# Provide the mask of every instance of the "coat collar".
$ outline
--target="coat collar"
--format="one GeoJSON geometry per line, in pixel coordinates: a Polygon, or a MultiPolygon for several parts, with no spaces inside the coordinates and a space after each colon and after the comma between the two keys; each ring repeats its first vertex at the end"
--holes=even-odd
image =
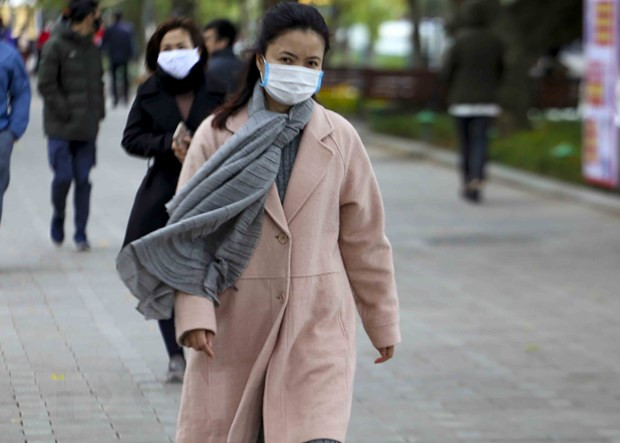
{"type": "MultiPolygon", "coordinates": [[[[333,125],[324,107],[315,102],[311,118],[304,130],[300,143],[299,149],[292,172],[283,204],[281,203],[275,183],[271,189],[266,199],[265,208],[266,212],[283,231],[289,232],[289,225],[314,191],[321,182],[327,170],[327,165],[334,154],[333,150],[325,141],[334,130],[333,125]]],[[[227,119],[226,126],[228,131],[235,133],[243,126],[248,119],[248,112],[246,107],[227,119]]]]}
{"type": "MultiPolygon", "coordinates": [[[[142,85],[140,93],[143,97],[143,104],[158,121],[173,122],[174,126],[171,130],[176,129],[176,122],[183,120],[174,96],[164,91],[156,76],[152,76],[142,85]]],[[[195,131],[205,118],[223,99],[223,95],[220,89],[210,84],[208,76],[207,81],[200,86],[194,93],[195,94],[189,114],[185,122],[192,131],[195,131]]]]}

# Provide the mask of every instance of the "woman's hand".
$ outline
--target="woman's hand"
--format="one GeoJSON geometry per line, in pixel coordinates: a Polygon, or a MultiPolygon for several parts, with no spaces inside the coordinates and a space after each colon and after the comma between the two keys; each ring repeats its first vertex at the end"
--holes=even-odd
{"type": "Polygon", "coordinates": [[[182,343],[184,346],[192,348],[197,351],[206,353],[208,357],[214,358],[215,354],[213,349],[214,339],[215,334],[211,331],[202,329],[198,330],[193,330],[188,332],[183,339],[182,343]]]}
{"type": "Polygon", "coordinates": [[[384,363],[391,359],[393,356],[395,351],[395,347],[393,346],[388,346],[390,347],[378,348],[377,349],[381,355],[381,357],[380,357],[375,360],[375,364],[379,364],[384,363]]]}
{"type": "Polygon", "coordinates": [[[181,143],[177,143],[177,141],[173,139],[172,145],[172,149],[174,154],[179,161],[183,163],[187,154],[187,151],[192,140],[191,136],[184,136],[181,143]]]}

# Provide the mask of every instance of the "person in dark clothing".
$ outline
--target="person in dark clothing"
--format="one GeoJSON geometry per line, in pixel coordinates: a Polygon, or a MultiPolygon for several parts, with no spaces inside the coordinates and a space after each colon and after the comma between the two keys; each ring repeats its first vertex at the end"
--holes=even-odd
{"type": "MultiPolygon", "coordinates": [[[[205,72],[206,53],[200,31],[189,18],[172,18],[160,25],[148,42],[146,52],[146,65],[151,75],[138,89],[137,95],[129,114],[121,145],[129,154],[153,160],[137,192],[128,223],[123,246],[166,225],[168,216],[165,205],[174,195],[185,154],[192,136],[185,136],[183,140],[173,137],[176,129],[182,121],[192,134],[207,116],[223,102],[225,94],[224,86],[205,72]]],[[[181,381],[186,366],[182,348],[176,343],[174,318],[158,322],[169,356],[168,381],[181,381]]]]}
{"type": "Polygon", "coordinates": [[[90,170],[95,164],[96,142],[100,121],[105,117],[105,106],[102,77],[103,73],[100,51],[92,42],[93,35],[98,26],[99,17],[98,2],[90,0],[74,0],[69,5],[67,25],[59,21],[43,50],[39,73],[38,89],[44,100],[44,127],[48,140],[48,155],[50,166],[54,173],[52,192],[53,215],[51,225],[51,240],[59,247],[63,242],[66,199],[72,182],[74,182],[75,231],[74,239],[76,251],[87,251],[90,247],[87,237],[86,228],[90,207],[91,185],[89,181],[90,170]]]}
{"type": "Polygon", "coordinates": [[[220,81],[225,84],[227,93],[231,94],[237,90],[243,65],[242,61],[233,53],[233,45],[236,38],[237,32],[234,26],[230,21],[223,19],[219,19],[211,22],[205,26],[203,35],[209,57],[208,64],[208,73],[220,81]]]}
{"type": "Polygon", "coordinates": [[[469,201],[479,203],[485,177],[485,166],[487,158],[488,138],[488,129],[493,120],[500,112],[496,97],[503,73],[504,46],[501,40],[488,27],[489,21],[484,5],[478,2],[467,3],[463,12],[462,30],[458,31],[454,43],[447,53],[443,69],[443,77],[448,89],[449,112],[454,118],[460,142],[461,158],[461,169],[463,184],[462,195],[469,201]]]}
{"type": "Polygon", "coordinates": [[[114,24],[106,29],[103,38],[102,47],[108,58],[110,63],[110,67],[111,87],[114,106],[117,106],[120,99],[127,105],[129,94],[129,79],[128,64],[135,54],[135,45],[133,29],[130,24],[123,21],[121,12],[114,13],[114,24]],[[119,92],[119,76],[121,84],[119,92]]]}

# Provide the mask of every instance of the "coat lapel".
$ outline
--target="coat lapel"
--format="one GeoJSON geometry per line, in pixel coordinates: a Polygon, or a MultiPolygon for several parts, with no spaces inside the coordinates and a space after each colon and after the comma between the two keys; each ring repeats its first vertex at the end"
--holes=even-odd
{"type": "MultiPolygon", "coordinates": [[[[266,212],[281,229],[288,233],[288,226],[320,183],[326,172],[326,167],[332,158],[334,153],[332,148],[323,141],[333,132],[333,128],[327,117],[323,107],[315,103],[312,116],[303,133],[294,167],[290,179],[283,205],[280,200],[275,183],[267,196],[265,207],[266,212]]],[[[226,127],[230,132],[235,133],[244,125],[248,118],[247,109],[244,109],[227,120],[226,127]]]]}
{"type": "Polygon", "coordinates": [[[175,131],[178,122],[182,120],[181,115],[175,100],[172,96],[162,92],[158,92],[150,97],[144,99],[142,106],[156,122],[161,122],[165,125],[164,129],[171,131],[175,131]]]}
{"type": "Polygon", "coordinates": [[[304,130],[284,201],[284,212],[287,222],[290,224],[308,199],[321,182],[327,170],[327,166],[334,154],[333,149],[325,143],[325,139],[333,132],[333,128],[326,115],[325,109],[315,102],[315,107],[310,121],[304,130]]]}

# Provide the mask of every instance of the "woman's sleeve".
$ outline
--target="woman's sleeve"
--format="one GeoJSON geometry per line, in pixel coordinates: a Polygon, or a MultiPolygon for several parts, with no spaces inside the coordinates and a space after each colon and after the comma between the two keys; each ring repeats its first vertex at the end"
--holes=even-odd
{"type": "Polygon", "coordinates": [[[340,194],[340,223],[339,246],[353,294],[366,332],[375,347],[380,348],[394,345],[401,340],[399,324],[399,306],[396,289],[391,245],[385,234],[384,209],[377,181],[368,156],[364,147],[355,130],[351,128],[346,144],[350,145],[349,156],[345,160],[345,175],[340,194]]]}
{"type": "MultiPolygon", "coordinates": [[[[177,342],[181,345],[186,334],[193,330],[209,330],[216,334],[217,330],[215,307],[210,299],[181,292],[177,292],[175,299],[175,325],[177,337],[177,342]]],[[[210,118],[203,122],[194,135],[183,165],[178,184],[177,190],[186,184],[218,147],[216,139],[210,118]]]]}
{"type": "Polygon", "coordinates": [[[130,154],[148,158],[163,154],[172,149],[173,133],[169,133],[153,134],[153,123],[150,115],[143,111],[141,104],[142,102],[140,95],[137,95],[129,113],[122,140],[122,147],[130,154]]]}

